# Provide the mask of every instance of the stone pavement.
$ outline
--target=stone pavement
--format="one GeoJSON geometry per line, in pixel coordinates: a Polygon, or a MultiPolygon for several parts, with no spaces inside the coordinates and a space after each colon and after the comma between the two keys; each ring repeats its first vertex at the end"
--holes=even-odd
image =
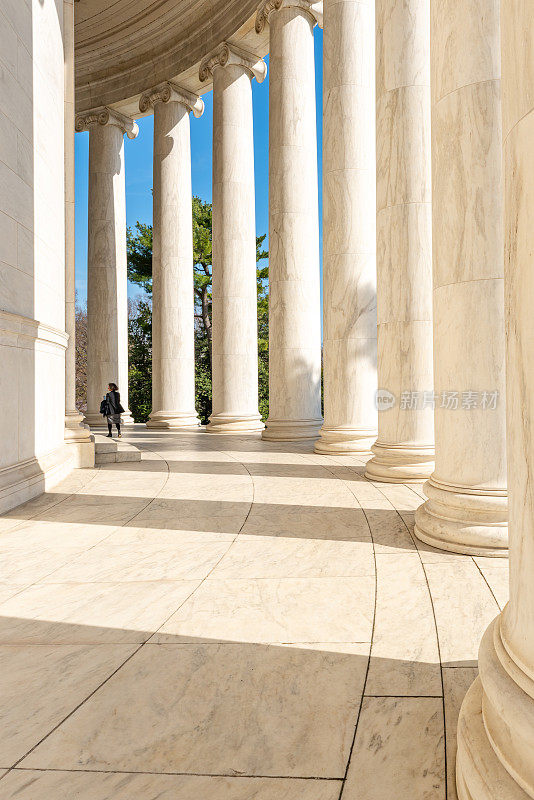
{"type": "Polygon", "coordinates": [[[507,560],[464,557],[423,546],[412,539],[413,515],[423,496],[420,485],[392,485],[365,480],[363,459],[315,455],[312,443],[267,443],[258,438],[153,431],[136,425],[124,437],[143,450],[142,460],[75,472],[53,490],[0,518],[0,672],[2,676],[0,749],[0,800],[361,800],[455,800],[454,771],[456,721],[460,703],[476,672],[478,644],[486,627],[507,600],[507,560]]]}

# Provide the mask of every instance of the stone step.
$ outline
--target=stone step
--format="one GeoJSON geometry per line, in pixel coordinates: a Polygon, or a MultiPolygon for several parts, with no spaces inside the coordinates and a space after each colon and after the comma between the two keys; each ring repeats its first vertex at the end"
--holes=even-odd
{"type": "Polygon", "coordinates": [[[133,445],[118,439],[113,439],[101,434],[94,434],[95,440],[95,466],[111,463],[136,462],[141,460],[141,451],[133,445]]]}
{"type": "Polygon", "coordinates": [[[112,453],[116,452],[117,448],[117,440],[109,438],[103,434],[98,434],[93,431],[95,442],[95,452],[99,454],[106,453],[112,453]]]}

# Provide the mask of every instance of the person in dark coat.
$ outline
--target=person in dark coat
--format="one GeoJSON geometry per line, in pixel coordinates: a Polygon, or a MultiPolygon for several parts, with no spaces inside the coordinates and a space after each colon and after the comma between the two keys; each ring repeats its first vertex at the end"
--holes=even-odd
{"type": "Polygon", "coordinates": [[[109,383],[108,388],[109,390],[105,397],[105,401],[107,405],[106,412],[108,428],[108,437],[112,437],[112,425],[116,424],[119,439],[121,436],[121,415],[124,411],[120,401],[120,395],[118,390],[118,386],[114,383],[109,383]]]}

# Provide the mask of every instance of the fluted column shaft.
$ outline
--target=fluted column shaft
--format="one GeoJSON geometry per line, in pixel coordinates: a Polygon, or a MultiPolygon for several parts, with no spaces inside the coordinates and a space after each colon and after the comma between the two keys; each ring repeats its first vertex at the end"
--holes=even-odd
{"type": "Polygon", "coordinates": [[[263,427],[258,408],[258,363],[256,251],[252,89],[251,78],[256,73],[261,80],[265,73],[265,65],[260,61],[254,73],[250,70],[259,60],[253,56],[249,59],[229,48],[218,52],[206,69],[213,75],[213,197],[212,288],[212,413],[206,430],[211,433],[239,433],[260,431],[263,427]]]}
{"type": "Polygon", "coordinates": [[[74,0],[64,0],[63,11],[65,82],[64,120],[65,128],[65,330],[69,337],[65,354],[65,441],[86,442],[90,440],[90,432],[82,425],[83,415],[78,412],[76,404],[75,287],[75,147],[74,143],[75,133],[74,41],[74,0]]]}
{"type": "Polygon", "coordinates": [[[532,143],[534,139],[534,6],[521,0],[501,0],[504,202],[504,269],[506,336],[508,464],[510,547],[510,599],[502,613],[489,628],[482,641],[479,657],[479,677],[469,691],[461,709],[458,733],[457,781],[459,800],[528,800],[534,797],[534,487],[532,479],[534,472],[533,428],[534,424],[534,317],[532,311],[534,292],[533,254],[534,250],[534,161],[532,157],[532,143]]]}
{"type": "Polygon", "coordinates": [[[106,425],[106,421],[99,413],[100,404],[110,382],[118,384],[122,404],[126,411],[122,416],[123,423],[132,423],[132,419],[128,407],[128,336],[126,226],[124,152],[123,136],[126,130],[133,139],[138,128],[124,117],[106,109],[99,109],[92,113],[77,118],[77,130],[89,129],[88,235],[87,364],[87,410],[85,418],[90,427],[106,425]]]}
{"type": "Polygon", "coordinates": [[[270,440],[289,440],[316,437],[321,423],[321,351],[319,245],[315,83],[313,29],[314,17],[302,2],[298,7],[287,0],[268,14],[270,34],[269,123],[269,415],[263,437],[270,440]]]}
{"type": "Polygon", "coordinates": [[[143,111],[153,104],[154,114],[153,191],[152,314],[152,410],[147,426],[161,428],[195,428],[200,424],[195,408],[194,299],[190,131],[189,113],[196,102],[199,116],[203,109],[203,101],[186,93],[177,93],[169,83],[143,96],[139,105],[143,111]]]}
{"type": "Polygon", "coordinates": [[[459,7],[448,2],[434,2],[431,7],[433,242],[434,362],[435,389],[437,393],[435,419],[436,467],[424,490],[429,499],[416,513],[416,536],[428,543],[447,550],[482,555],[506,555],[507,541],[504,337],[502,187],[499,27],[499,0],[468,0],[459,7]]]}
{"type": "Polygon", "coordinates": [[[323,181],[323,316],[324,422],[315,450],[322,453],[368,452],[376,437],[377,417],[375,398],[377,386],[376,361],[376,273],[375,194],[374,23],[374,2],[366,0],[324,0],[323,181]]]}
{"type": "Polygon", "coordinates": [[[378,386],[396,399],[392,406],[379,407],[377,440],[372,449],[374,456],[367,464],[366,475],[371,479],[394,482],[418,481],[429,477],[434,467],[432,403],[425,403],[425,393],[432,393],[432,257],[430,103],[430,0],[377,0],[376,10],[377,146],[377,230],[378,386]]]}

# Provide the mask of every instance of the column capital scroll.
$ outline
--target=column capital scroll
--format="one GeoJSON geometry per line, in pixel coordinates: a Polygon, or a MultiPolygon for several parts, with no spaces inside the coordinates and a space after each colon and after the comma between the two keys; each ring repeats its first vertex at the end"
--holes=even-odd
{"type": "Polygon", "coordinates": [[[267,67],[263,59],[254,54],[239,49],[234,46],[224,42],[215,51],[204,58],[200,64],[199,73],[199,79],[203,82],[213,75],[213,70],[218,67],[223,67],[233,65],[240,65],[246,69],[252,77],[255,77],[258,83],[264,82],[267,72],[267,67]]]}
{"type": "Polygon", "coordinates": [[[165,82],[143,93],[139,102],[139,109],[143,114],[160,102],[166,103],[170,102],[177,102],[182,105],[197,118],[201,117],[204,111],[204,102],[199,96],[171,82],[165,82]]]}
{"type": "Polygon", "coordinates": [[[135,139],[139,133],[139,129],[135,121],[129,117],[113,109],[106,107],[99,107],[82,113],[76,116],[75,129],[78,133],[89,130],[91,126],[98,124],[102,126],[109,125],[115,125],[130,139],[135,139]]]}
{"type": "Polygon", "coordinates": [[[284,8],[298,8],[312,17],[314,25],[316,22],[322,29],[323,23],[323,1],[315,2],[312,0],[262,0],[258,7],[256,16],[255,29],[258,34],[262,33],[266,25],[269,21],[271,14],[284,8]]]}

